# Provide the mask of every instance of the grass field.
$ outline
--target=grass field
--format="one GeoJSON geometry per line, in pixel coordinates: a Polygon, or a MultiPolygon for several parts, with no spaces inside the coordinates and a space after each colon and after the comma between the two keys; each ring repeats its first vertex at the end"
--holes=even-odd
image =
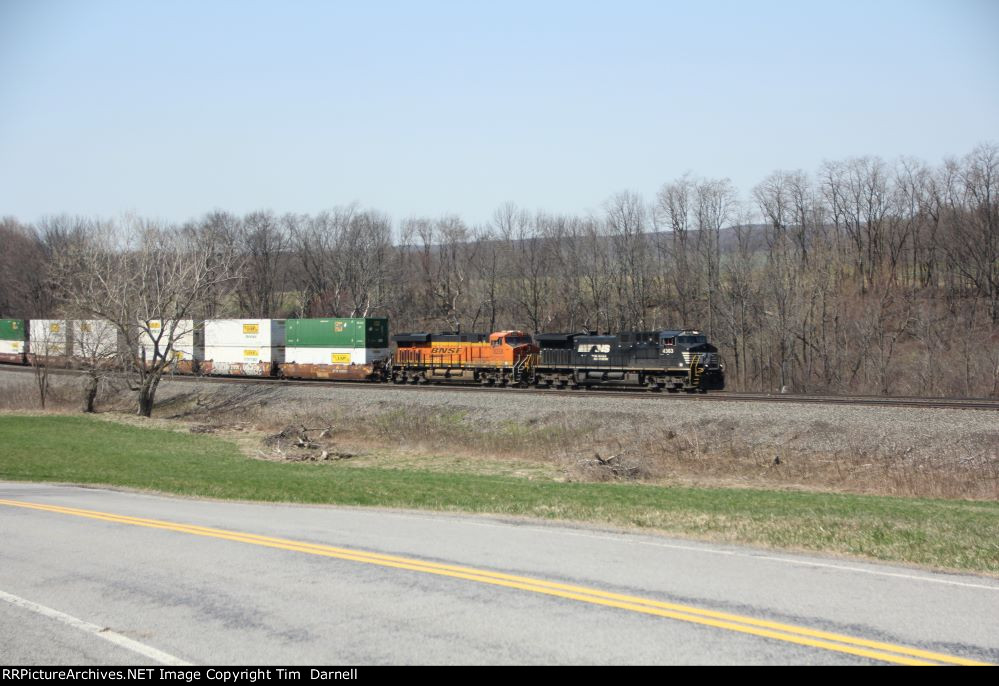
{"type": "Polygon", "coordinates": [[[999,503],[737,489],[675,488],[629,483],[564,483],[537,477],[502,476],[420,469],[416,460],[409,469],[350,466],[343,463],[279,463],[247,458],[234,443],[219,438],[110,422],[87,417],[0,415],[0,479],[105,485],[209,498],[407,508],[513,515],[649,529],[692,538],[833,553],[999,575],[999,503]]]}

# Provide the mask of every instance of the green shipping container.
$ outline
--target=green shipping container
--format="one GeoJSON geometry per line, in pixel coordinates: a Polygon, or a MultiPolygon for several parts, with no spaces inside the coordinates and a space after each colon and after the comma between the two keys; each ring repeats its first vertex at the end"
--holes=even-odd
{"type": "Polygon", "coordinates": [[[26,340],[26,329],[24,320],[16,319],[0,319],[0,340],[26,340]]]}
{"type": "Polygon", "coordinates": [[[388,318],[329,318],[327,319],[286,319],[286,346],[291,347],[381,348],[388,348],[388,318]]]}

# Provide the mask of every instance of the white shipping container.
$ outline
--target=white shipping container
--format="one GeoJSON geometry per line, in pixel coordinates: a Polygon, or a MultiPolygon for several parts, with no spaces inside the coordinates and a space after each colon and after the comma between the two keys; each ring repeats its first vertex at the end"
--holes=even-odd
{"type": "Polygon", "coordinates": [[[152,361],[157,339],[161,349],[165,350],[171,336],[175,337],[174,344],[172,349],[174,359],[183,360],[203,360],[204,348],[200,329],[201,323],[194,320],[178,320],[173,328],[173,320],[150,320],[149,327],[151,335],[144,332],[140,335],[140,343],[138,355],[148,361],[152,361]]]}
{"type": "Polygon", "coordinates": [[[62,356],[67,354],[68,340],[67,322],[63,320],[29,320],[29,350],[32,354],[47,356],[62,356]]]}
{"type": "Polygon", "coordinates": [[[285,361],[289,363],[330,365],[335,364],[369,364],[387,359],[390,353],[388,348],[299,347],[298,347],[286,347],[285,352],[285,361]]]}
{"type": "Polygon", "coordinates": [[[205,320],[205,346],[213,348],[223,346],[254,348],[276,347],[285,345],[285,319],[218,319],[220,320],[205,320]]]}
{"type": "Polygon", "coordinates": [[[205,346],[204,360],[216,363],[244,363],[248,364],[278,362],[284,362],[284,347],[259,346],[205,346]]]}
{"type": "Polygon", "coordinates": [[[74,357],[92,360],[107,359],[114,356],[118,349],[118,331],[111,322],[104,320],[75,320],[71,322],[72,328],[72,353],[74,357]]]}
{"type": "Polygon", "coordinates": [[[17,355],[22,354],[25,350],[24,341],[16,340],[4,340],[0,339],[0,354],[13,354],[17,355]]]}

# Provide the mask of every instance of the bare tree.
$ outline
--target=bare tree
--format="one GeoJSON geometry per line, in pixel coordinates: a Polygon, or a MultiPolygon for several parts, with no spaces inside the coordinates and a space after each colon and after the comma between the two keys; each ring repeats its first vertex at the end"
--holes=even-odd
{"type": "Polygon", "coordinates": [[[506,293],[510,301],[515,307],[514,320],[526,322],[530,331],[541,331],[552,319],[549,306],[552,293],[548,281],[551,276],[551,246],[546,236],[545,226],[550,222],[549,216],[539,212],[532,218],[527,212],[519,210],[508,204],[503,210],[503,217],[497,217],[499,230],[503,238],[505,251],[510,258],[506,270],[506,293]]]}
{"type": "Polygon", "coordinates": [[[385,215],[374,211],[362,211],[355,204],[322,212],[315,216],[287,217],[285,223],[291,227],[290,234],[305,278],[300,286],[304,292],[303,314],[318,316],[367,316],[375,311],[386,307],[394,268],[393,264],[391,223],[385,215]]]}
{"type": "Polygon", "coordinates": [[[203,316],[220,295],[232,288],[237,257],[233,251],[209,250],[189,231],[159,225],[129,216],[121,222],[104,222],[94,227],[83,240],[60,256],[57,264],[67,303],[73,310],[112,323],[128,355],[132,390],[137,391],[138,415],[151,416],[157,389],[163,375],[174,361],[176,343],[188,333],[182,323],[203,316]],[[138,354],[139,346],[151,339],[155,342],[151,358],[141,359],[138,354]],[[152,327],[153,322],[165,322],[166,326],[152,327]]]}
{"type": "Polygon", "coordinates": [[[728,179],[707,179],[698,183],[695,190],[696,208],[697,242],[700,266],[705,287],[704,299],[706,303],[707,313],[706,329],[709,335],[714,335],[717,303],[720,285],[721,251],[721,230],[728,226],[737,203],[735,189],[728,179]]]}
{"type": "Polygon", "coordinates": [[[277,219],[271,211],[260,211],[246,215],[236,230],[238,237],[238,249],[242,256],[242,269],[235,289],[241,311],[244,316],[271,318],[278,316],[283,302],[288,271],[284,265],[290,245],[289,237],[286,230],[287,224],[277,219]]]}
{"type": "Polygon", "coordinates": [[[999,324],[999,144],[980,145],[965,158],[961,178],[965,210],[953,223],[953,236],[945,245],[950,264],[957,274],[974,288],[978,294],[986,300],[992,325],[999,324]]]}
{"type": "Polygon", "coordinates": [[[104,320],[73,320],[70,325],[72,335],[71,348],[74,361],[84,372],[84,381],[81,411],[93,414],[100,384],[123,369],[123,364],[128,364],[128,355],[122,355],[118,345],[118,330],[112,322],[104,320]]]}
{"type": "Polygon", "coordinates": [[[345,313],[352,317],[368,317],[374,311],[384,307],[389,291],[386,286],[393,279],[390,270],[390,254],[392,246],[391,223],[387,216],[373,211],[357,212],[346,225],[343,237],[343,247],[340,252],[340,270],[345,313]]]}
{"type": "Polygon", "coordinates": [[[721,289],[724,330],[727,335],[728,347],[732,352],[735,373],[733,381],[740,389],[748,388],[748,374],[750,358],[750,339],[761,311],[759,291],[762,285],[754,278],[753,265],[754,253],[752,239],[752,229],[747,226],[748,221],[734,227],[736,243],[734,252],[722,269],[721,289]]]}
{"type": "Polygon", "coordinates": [[[577,217],[569,215],[557,215],[545,224],[544,228],[552,253],[552,272],[554,297],[560,307],[553,310],[553,323],[557,323],[557,329],[565,331],[578,331],[582,322],[586,319],[586,304],[582,258],[585,225],[585,221],[577,217]]]}
{"type": "Polygon", "coordinates": [[[66,322],[62,320],[32,320],[31,325],[28,360],[31,365],[39,394],[39,401],[42,409],[45,409],[49,393],[49,365],[54,362],[59,367],[67,358],[70,352],[68,349],[69,333],[66,328],[66,322]]]}
{"type": "Polygon", "coordinates": [[[304,216],[286,218],[286,222],[290,225],[296,253],[301,265],[304,278],[301,286],[304,304],[302,314],[307,316],[340,315],[340,305],[342,294],[339,271],[339,252],[345,227],[355,212],[354,206],[321,212],[314,217],[304,216]]]}
{"type": "Polygon", "coordinates": [[[648,224],[648,209],[642,198],[637,194],[625,191],[617,194],[605,202],[605,220],[614,257],[614,280],[618,306],[617,327],[622,330],[643,329],[650,325],[653,318],[654,298],[653,254],[647,232],[648,224]]]}
{"type": "MultiPolygon", "coordinates": [[[[235,215],[219,210],[207,214],[200,221],[187,223],[179,229],[178,243],[189,251],[197,251],[203,263],[205,271],[212,272],[223,269],[237,275],[242,273],[241,262],[247,258],[239,248],[240,221],[235,215]]],[[[203,317],[210,318],[223,316],[231,296],[232,282],[207,285],[200,297],[199,308],[203,317]]],[[[133,223],[144,223],[133,219],[133,223]]]]}
{"type": "Polygon", "coordinates": [[[508,261],[506,243],[498,239],[493,226],[473,228],[473,234],[479,247],[472,262],[476,286],[474,299],[476,314],[470,325],[473,330],[478,327],[479,318],[488,322],[488,331],[495,331],[497,326],[497,316],[502,306],[500,290],[502,277],[507,276],[502,272],[508,261]]]}
{"type": "Polygon", "coordinates": [[[584,329],[598,331],[610,331],[613,319],[612,294],[613,290],[612,269],[613,259],[608,248],[608,240],[601,222],[594,218],[586,218],[580,228],[581,247],[578,254],[578,262],[583,288],[584,315],[582,323],[584,329]]]}
{"type": "Polygon", "coordinates": [[[879,283],[875,283],[870,296],[864,300],[861,312],[856,321],[859,338],[867,344],[868,353],[863,355],[865,366],[870,365],[873,369],[877,389],[880,394],[887,395],[892,392],[894,379],[893,369],[896,361],[897,342],[909,331],[913,321],[912,312],[913,300],[909,292],[899,292],[899,288],[889,279],[884,279],[879,283]]]}
{"type": "Polygon", "coordinates": [[[418,218],[406,220],[403,225],[403,243],[412,245],[416,266],[414,278],[420,281],[425,323],[440,323],[453,330],[460,330],[463,322],[474,320],[475,316],[469,317],[465,307],[478,246],[478,242],[472,241],[469,229],[458,216],[448,215],[436,220],[418,218]]]}
{"type": "Polygon", "coordinates": [[[77,237],[81,226],[87,221],[62,215],[54,217],[44,217],[36,226],[25,225],[12,218],[0,219],[0,285],[0,315],[9,316],[44,318],[53,315],[57,308],[57,291],[53,286],[50,266],[55,256],[77,237]]]}
{"type": "Polygon", "coordinates": [[[688,175],[662,186],[657,196],[655,212],[659,242],[658,250],[663,257],[663,267],[668,275],[664,282],[664,300],[671,300],[679,319],[678,326],[688,326],[696,310],[696,301],[701,273],[693,267],[696,257],[691,234],[694,230],[695,182],[688,175]]]}
{"type": "Polygon", "coordinates": [[[44,317],[50,315],[52,307],[51,289],[44,287],[47,271],[45,246],[33,227],[22,224],[12,217],[0,218],[0,244],[3,248],[0,252],[0,313],[6,316],[29,317],[44,317]]]}

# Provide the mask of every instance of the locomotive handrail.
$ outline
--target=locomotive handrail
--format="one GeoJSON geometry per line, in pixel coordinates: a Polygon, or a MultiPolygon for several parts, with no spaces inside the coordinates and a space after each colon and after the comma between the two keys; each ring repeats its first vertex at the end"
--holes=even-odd
{"type": "Polygon", "coordinates": [[[537,353],[529,353],[524,356],[514,364],[513,370],[514,378],[519,379],[520,376],[524,371],[532,369],[536,362],[539,356],[537,353]]]}
{"type": "Polygon", "coordinates": [[[701,368],[699,364],[700,359],[700,355],[694,352],[691,356],[688,375],[688,382],[690,386],[700,386],[700,380],[701,368]]]}

